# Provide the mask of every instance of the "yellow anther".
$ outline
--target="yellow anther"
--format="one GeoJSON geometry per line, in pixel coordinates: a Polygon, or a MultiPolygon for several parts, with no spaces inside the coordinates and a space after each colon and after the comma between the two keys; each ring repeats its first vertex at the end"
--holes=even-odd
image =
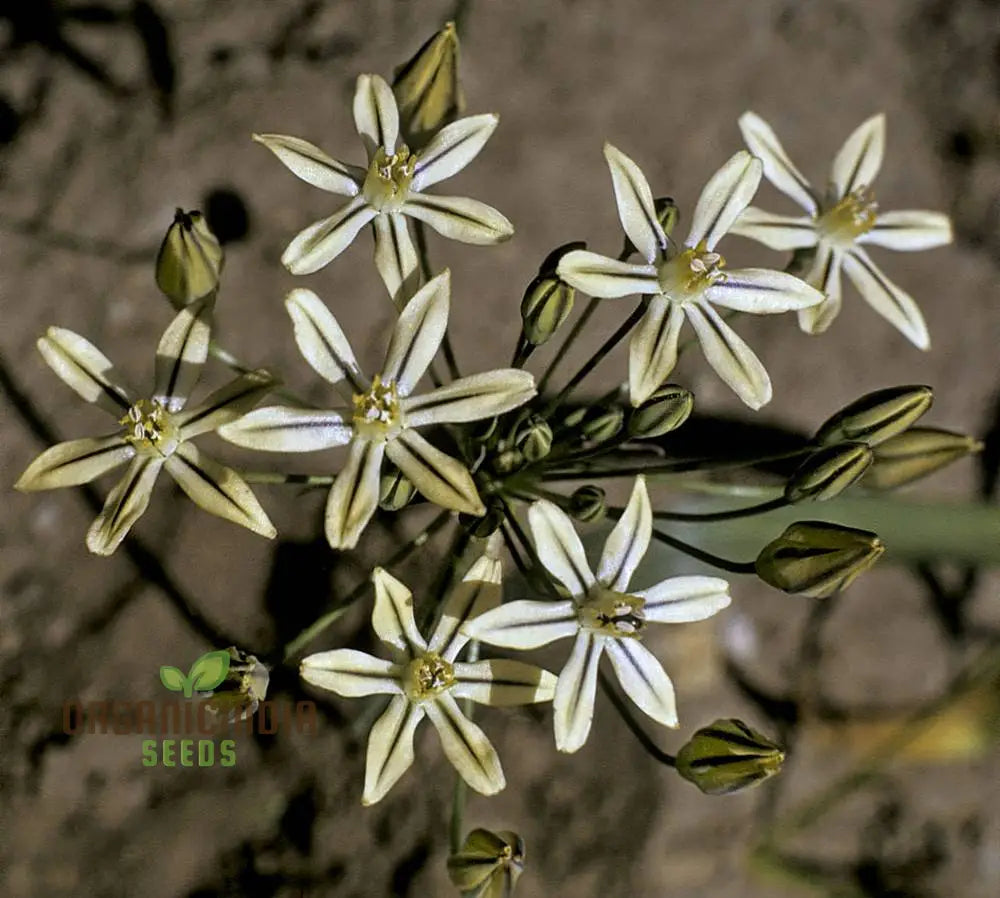
{"type": "Polygon", "coordinates": [[[454,670],[452,664],[432,652],[416,658],[407,665],[403,677],[404,690],[411,700],[420,701],[432,698],[452,687],[454,683],[454,670]]]}
{"type": "Polygon", "coordinates": [[[645,625],[644,600],[639,597],[616,592],[596,584],[589,592],[578,613],[578,619],[583,627],[618,638],[639,638],[645,625]]]}
{"type": "Polygon", "coordinates": [[[167,411],[158,401],[142,399],[136,402],[118,422],[125,428],[124,439],[140,450],[148,454],[157,454],[166,457],[175,451],[180,441],[176,426],[167,411]]]}
{"type": "Polygon", "coordinates": [[[707,287],[725,279],[726,275],[722,271],[726,263],[722,254],[708,250],[703,242],[696,247],[689,248],[662,264],[658,274],[660,289],[666,295],[679,302],[697,300],[707,287]]]}
{"type": "Polygon", "coordinates": [[[401,428],[398,393],[395,381],[383,383],[380,375],[376,375],[368,393],[353,395],[354,412],[353,419],[354,430],[358,435],[373,441],[384,441],[396,435],[401,428]]]}
{"type": "Polygon", "coordinates": [[[372,160],[363,187],[363,196],[371,206],[381,211],[393,211],[401,207],[408,197],[410,184],[413,177],[417,157],[405,145],[401,145],[393,155],[387,155],[384,148],[380,147],[372,160]]]}
{"type": "Polygon", "coordinates": [[[849,245],[859,237],[873,228],[877,222],[878,204],[870,187],[861,187],[847,195],[832,207],[821,215],[818,223],[820,229],[826,237],[836,243],[849,245]]]}

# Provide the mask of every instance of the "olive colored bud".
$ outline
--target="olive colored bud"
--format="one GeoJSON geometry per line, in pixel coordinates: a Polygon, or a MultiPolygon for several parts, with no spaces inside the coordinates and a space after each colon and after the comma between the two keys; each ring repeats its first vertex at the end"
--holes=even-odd
{"type": "Polygon", "coordinates": [[[543,417],[533,415],[519,433],[514,444],[519,448],[528,464],[539,461],[547,456],[551,450],[553,436],[551,428],[543,417]]]}
{"type": "Polygon", "coordinates": [[[628,421],[628,431],[630,436],[638,438],[655,438],[675,430],[685,423],[693,409],[694,398],[691,392],[680,386],[668,384],[658,390],[645,402],[630,411],[628,421]]]}
{"type": "Polygon", "coordinates": [[[424,43],[413,57],[396,70],[393,85],[393,89],[399,109],[400,126],[405,140],[411,149],[421,149],[437,131],[457,118],[465,106],[458,75],[459,40],[454,22],[448,22],[443,28],[424,43]]]}
{"type": "Polygon", "coordinates": [[[590,410],[589,406],[582,406],[575,409],[571,412],[565,415],[562,422],[562,426],[567,429],[575,429],[583,422],[590,410]]]}
{"type": "Polygon", "coordinates": [[[537,276],[529,285],[522,300],[521,309],[524,336],[529,343],[535,346],[542,345],[552,337],[565,321],[572,310],[575,297],[575,289],[561,280],[553,274],[537,276]]]}
{"type": "Polygon", "coordinates": [[[484,829],[475,829],[469,833],[460,851],[447,859],[448,876],[464,898],[510,898],[524,867],[525,844],[519,835],[509,831],[494,832],[484,829]]]}
{"type": "Polygon", "coordinates": [[[874,452],[874,463],[865,476],[863,485],[878,490],[894,488],[928,475],[958,459],[982,451],[983,443],[969,436],[935,428],[912,428],[880,444],[874,452]]]}
{"type": "Polygon", "coordinates": [[[255,713],[260,702],[265,699],[269,682],[269,673],[265,665],[253,655],[246,654],[232,646],[225,650],[230,656],[229,666],[224,679],[213,691],[211,696],[206,703],[207,708],[219,719],[229,722],[245,719],[255,713]]]}
{"type": "Polygon", "coordinates": [[[816,441],[824,446],[847,441],[860,441],[874,446],[907,429],[930,408],[933,400],[932,390],[929,386],[911,385],[880,390],[870,393],[851,403],[835,414],[822,425],[816,435],[816,441]]]}
{"type": "Polygon", "coordinates": [[[570,497],[569,514],[578,521],[585,522],[592,522],[603,518],[606,513],[606,499],[605,492],[602,488],[592,485],[586,485],[577,489],[570,497]]]}
{"type": "Polygon", "coordinates": [[[460,524],[467,529],[470,535],[477,538],[488,538],[498,530],[504,519],[505,509],[503,504],[498,498],[488,499],[486,512],[478,518],[464,513],[459,515],[460,524]]]}
{"type": "Polygon", "coordinates": [[[156,283],[160,290],[177,305],[187,305],[217,290],[224,261],[223,249],[215,235],[209,228],[201,212],[197,211],[185,212],[178,208],[158,252],[155,269],[156,283]]]}
{"type": "Polygon", "coordinates": [[[775,540],[764,547],[755,562],[756,573],[765,582],[785,592],[820,598],[829,596],[847,587],[855,578],[872,567],[885,550],[885,546],[875,533],[826,522],[805,521],[792,524],[775,540]]]}
{"type": "Polygon", "coordinates": [[[784,751],[768,738],[737,719],[719,719],[709,726],[697,730],[679,752],[676,759],[676,769],[681,776],[693,783],[704,793],[712,795],[729,794],[753,786],[781,771],[785,756],[784,751]]]}
{"type": "Polygon", "coordinates": [[[624,410],[620,407],[611,407],[602,413],[590,419],[583,422],[580,429],[583,436],[586,440],[596,443],[606,442],[616,436],[622,428],[624,421],[624,410]]]}
{"type": "MultiPolygon", "coordinates": [[[[679,218],[679,210],[672,197],[659,197],[654,200],[654,207],[657,218],[665,234],[669,236],[672,232],[679,218]]],[[[627,257],[638,251],[626,235],[623,248],[623,256],[627,257]]]]}
{"type": "Polygon", "coordinates": [[[509,474],[523,467],[525,463],[525,458],[523,453],[517,449],[507,449],[498,453],[495,457],[493,463],[493,467],[496,472],[500,474],[509,474]]]}
{"type": "Polygon", "coordinates": [[[393,467],[381,475],[380,482],[379,507],[387,511],[396,511],[400,510],[410,503],[418,491],[411,481],[397,468],[393,467]]]}
{"type": "Polygon", "coordinates": [[[789,502],[797,502],[808,499],[820,501],[834,498],[860,479],[871,466],[874,456],[872,449],[863,442],[846,442],[822,448],[810,454],[790,477],[786,484],[784,495],[789,502]]]}

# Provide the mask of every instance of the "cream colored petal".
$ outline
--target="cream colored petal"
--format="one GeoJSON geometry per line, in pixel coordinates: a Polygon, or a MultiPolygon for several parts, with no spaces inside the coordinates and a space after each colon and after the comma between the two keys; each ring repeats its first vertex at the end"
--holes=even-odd
{"type": "Polygon", "coordinates": [[[714,309],[708,303],[701,302],[687,305],[686,314],[696,332],[707,361],[719,375],[748,406],[756,410],[771,400],[772,390],[769,376],[758,358],[741,338],[725,323],[714,309]]]}
{"type": "Polygon", "coordinates": [[[37,340],[37,346],[47,364],[64,382],[86,401],[96,404],[118,418],[131,407],[131,392],[120,380],[109,359],[86,339],[67,329],[50,326],[45,336],[37,340]]]}
{"type": "Polygon", "coordinates": [[[442,607],[439,620],[429,641],[429,650],[440,655],[449,662],[453,661],[470,638],[460,628],[480,615],[499,606],[502,599],[502,569],[499,560],[483,555],[476,561],[465,575],[462,581],[452,588],[442,607]]]}
{"type": "Polygon", "coordinates": [[[540,500],[531,504],[528,513],[529,523],[538,557],[549,573],[562,583],[573,597],[582,596],[596,581],[587,562],[583,546],[569,517],[553,503],[546,500],[540,500]]]}
{"type": "Polygon", "coordinates": [[[643,609],[647,622],[664,623],[684,623],[704,620],[730,605],[729,584],[725,579],[698,575],[668,578],[649,588],[633,593],[646,601],[643,609]]]}
{"type": "Polygon", "coordinates": [[[346,445],[350,442],[353,432],[351,425],[345,422],[343,414],[338,412],[296,408],[281,406],[270,406],[253,411],[239,419],[220,428],[218,432],[222,438],[234,444],[261,451],[284,452],[303,452],[316,451],[346,445]]]}
{"type": "Polygon", "coordinates": [[[368,742],[364,790],[362,800],[363,805],[371,805],[381,800],[412,764],[414,760],[414,733],[425,714],[423,706],[411,704],[405,696],[399,695],[392,698],[388,707],[372,728],[368,742]]]}
{"type": "Polygon", "coordinates": [[[458,663],[454,664],[455,684],[450,691],[455,699],[470,699],[480,704],[503,707],[550,701],[553,697],[557,680],[556,676],[534,665],[512,660],[500,659],[492,659],[471,663],[458,663]]]}
{"type": "Polygon", "coordinates": [[[739,118],[739,127],[749,150],[762,161],[764,175],[776,188],[784,193],[812,215],[817,214],[818,204],[808,181],[791,161],[770,125],[758,115],[748,111],[739,118]]]}
{"type": "Polygon", "coordinates": [[[669,727],[677,727],[678,723],[673,685],[657,659],[638,640],[626,639],[609,639],[604,646],[623,689],[632,701],[646,714],[657,722],[669,727]]]}
{"type": "Polygon", "coordinates": [[[842,301],[841,278],[842,259],[840,250],[821,242],[817,248],[816,254],[810,270],[805,279],[824,294],[824,300],[820,304],[799,311],[798,318],[800,329],[807,333],[815,335],[825,332],[839,313],[842,301]]]}
{"type": "Polygon", "coordinates": [[[247,483],[236,472],[201,453],[193,443],[186,442],[181,444],[173,455],[166,460],[165,467],[186,494],[199,506],[210,513],[235,523],[268,538],[272,538],[277,534],[275,529],[247,483]]]}
{"type": "Polygon", "coordinates": [[[314,273],[328,264],[348,247],[363,227],[374,219],[378,212],[369,206],[363,196],[358,196],[332,215],[310,225],[293,238],[281,257],[281,261],[292,274],[303,275],[314,273]]]}
{"type": "Polygon", "coordinates": [[[372,626],[381,640],[403,653],[412,656],[427,651],[427,645],[420,633],[415,622],[413,606],[413,594],[404,584],[381,567],[376,567],[371,574],[375,592],[375,600],[372,618],[372,626]]]}
{"type": "Polygon", "coordinates": [[[395,381],[400,397],[408,396],[426,371],[438,350],[446,332],[450,303],[450,271],[446,269],[420,289],[409,301],[400,314],[393,331],[381,373],[383,382],[395,381]]]}
{"type": "Polygon", "coordinates": [[[883,159],[885,140],[885,114],[877,114],[864,122],[850,135],[834,159],[831,175],[838,199],[860,188],[870,186],[880,169],[883,159]]]}
{"type": "Polygon", "coordinates": [[[654,296],[630,339],[629,350],[629,384],[631,405],[637,407],[647,400],[665,381],[676,365],[679,334],[685,318],[683,307],[662,296],[654,296]]]}
{"type": "Polygon", "coordinates": [[[482,794],[491,795],[501,791],[506,783],[497,753],[483,731],[475,724],[463,715],[454,698],[445,693],[424,705],[426,713],[438,732],[444,752],[457,771],[471,787],[482,794]]]}
{"type": "Polygon", "coordinates": [[[605,637],[583,630],[578,633],[570,657],[559,676],[553,700],[555,742],[559,751],[570,753],[577,752],[585,743],[590,731],[593,716],[599,660],[604,648],[605,637]]]}
{"type": "Polygon", "coordinates": [[[391,155],[395,152],[399,129],[398,107],[391,89],[385,80],[379,75],[362,74],[358,77],[353,105],[353,110],[356,128],[364,143],[370,160],[378,147],[383,147],[387,155],[391,155]]]}
{"type": "Polygon", "coordinates": [[[211,320],[215,294],[210,294],[181,309],[163,334],[156,352],[154,399],[158,401],[170,412],[176,412],[182,409],[191,391],[198,382],[203,364],[207,358],[211,333],[211,320]]]}
{"type": "Polygon", "coordinates": [[[17,481],[15,488],[24,491],[32,491],[74,486],[87,483],[134,458],[135,449],[123,440],[120,432],[103,437],[80,439],[57,444],[46,450],[33,461],[17,481]]]}
{"type": "Polygon", "coordinates": [[[749,205],[740,215],[728,233],[755,240],[775,250],[784,251],[810,247],[816,245],[818,239],[815,221],[808,217],[796,217],[773,214],[749,205]]]}
{"type": "Polygon", "coordinates": [[[691,231],[685,244],[692,247],[704,243],[708,250],[713,250],[721,237],[727,233],[750,202],[758,187],[762,174],[762,162],[747,151],[740,151],[724,164],[712,177],[701,193],[693,215],[691,231]]]}
{"type": "Polygon", "coordinates": [[[648,549],[652,532],[652,511],[644,476],[637,476],[629,501],[621,516],[615,525],[605,544],[597,573],[598,582],[617,592],[626,592],[634,572],[648,549]]]}
{"type": "Polygon", "coordinates": [[[433,446],[414,431],[407,429],[396,439],[389,442],[386,450],[389,457],[425,498],[441,507],[478,516],[483,514],[485,510],[471,475],[464,464],[433,446]]]}
{"type": "Polygon", "coordinates": [[[320,189],[336,194],[352,197],[357,195],[366,175],[365,170],[339,161],[329,156],[316,146],[299,138],[276,134],[254,134],[253,139],[273,152],[282,163],[299,178],[320,189]]]}
{"type": "Polygon", "coordinates": [[[878,214],[874,229],[856,238],[857,243],[875,245],[899,251],[919,251],[938,247],[951,243],[953,238],[952,226],[949,217],[942,213],[923,210],[905,210],[878,214]]]}
{"type": "Polygon", "coordinates": [[[574,250],[561,257],[557,270],[558,276],[572,286],[596,297],[615,298],[633,294],[660,294],[660,287],[655,266],[648,264],[635,264],[618,261],[586,250],[574,250]]]}
{"type": "Polygon", "coordinates": [[[604,155],[611,173],[619,217],[623,228],[629,239],[647,261],[652,263],[667,245],[667,239],[656,213],[652,192],[642,171],[632,159],[607,142],[604,147],[604,155]]]}
{"type": "Polygon", "coordinates": [[[88,530],[86,541],[89,551],[103,556],[112,554],[126,536],[129,530],[143,513],[148,505],[155,482],[163,463],[162,459],[142,455],[134,458],[122,478],[107,498],[101,512],[88,530]]]}
{"type": "Polygon", "coordinates": [[[290,291],[285,300],[286,308],[293,322],[296,342],[301,353],[312,368],[329,383],[336,384],[346,378],[355,392],[367,392],[368,385],[359,367],[347,338],[333,315],[313,291],[301,288],[290,291]]]}
{"type": "Polygon", "coordinates": [[[355,546],[362,532],[377,508],[379,493],[379,481],[382,458],[385,452],[385,444],[356,439],[351,442],[348,457],[343,468],[337,475],[328,497],[325,514],[325,532],[329,543],[333,549],[349,549],[355,546]]]}
{"type": "Polygon", "coordinates": [[[724,279],[706,288],[704,296],[711,303],[735,310],[756,314],[773,314],[799,310],[817,305],[823,301],[823,293],[799,278],[785,272],[754,268],[728,271],[724,279]]]}
{"type": "Polygon", "coordinates": [[[211,394],[195,407],[185,409],[174,418],[183,440],[189,440],[200,434],[216,430],[245,414],[278,383],[265,369],[258,369],[241,375],[211,394]]]}
{"type": "Polygon", "coordinates": [[[923,316],[912,297],[888,279],[860,247],[855,247],[843,256],[843,271],[873,309],[899,330],[917,347],[926,350],[930,348],[930,338],[923,316]]]}
{"type": "Polygon", "coordinates": [[[579,630],[579,625],[576,606],[572,600],[556,601],[539,601],[522,600],[506,603],[467,622],[462,629],[468,637],[495,646],[520,650],[528,650],[538,648],[554,641],[576,635],[579,630]]]}
{"type": "Polygon", "coordinates": [[[499,116],[492,114],[483,114],[460,119],[442,128],[418,155],[411,187],[415,191],[420,191],[456,174],[467,166],[480,152],[498,125],[499,116]]]}
{"type": "Polygon", "coordinates": [[[431,424],[462,423],[489,418],[519,407],[536,395],[535,380],[530,373],[517,369],[503,369],[467,376],[427,393],[407,398],[402,405],[407,426],[417,428],[431,424]]]}
{"type": "Polygon", "coordinates": [[[415,291],[420,278],[418,257],[409,233],[405,216],[394,212],[375,216],[373,223],[375,246],[374,257],[376,268],[393,302],[401,309],[415,291]]]}
{"type": "Polygon", "coordinates": [[[399,665],[350,648],[311,654],[303,659],[300,665],[300,676],[306,683],[348,697],[360,697],[381,694],[403,694],[400,680],[401,670],[399,665]]]}
{"type": "Polygon", "coordinates": [[[435,196],[424,194],[412,194],[402,208],[403,213],[424,222],[444,237],[465,243],[476,245],[493,245],[507,240],[514,234],[514,228],[510,221],[496,209],[484,203],[468,198],[435,196]]]}

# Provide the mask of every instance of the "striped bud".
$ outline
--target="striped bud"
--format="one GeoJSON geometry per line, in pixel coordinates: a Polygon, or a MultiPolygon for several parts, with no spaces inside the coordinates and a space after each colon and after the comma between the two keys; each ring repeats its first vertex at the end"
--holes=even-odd
{"type": "Polygon", "coordinates": [[[755,562],[756,574],[765,582],[785,592],[820,598],[826,597],[844,589],[858,576],[872,567],[885,550],[885,546],[875,533],[826,522],[805,521],[792,524],[775,540],[764,547],[755,562]]]}
{"type": "Polygon", "coordinates": [[[624,410],[620,407],[611,407],[602,413],[588,420],[584,421],[580,428],[581,433],[586,440],[595,443],[603,443],[615,437],[622,428],[624,421],[624,410]]]}
{"type": "Polygon", "coordinates": [[[526,289],[521,305],[522,325],[525,339],[534,346],[542,345],[552,337],[565,321],[572,310],[575,298],[575,289],[561,280],[553,274],[538,275],[526,289]]]}
{"type": "Polygon", "coordinates": [[[416,489],[412,482],[395,466],[390,466],[390,470],[383,473],[380,480],[379,507],[387,511],[398,511],[410,503],[416,494],[416,489]]]}
{"type": "MultiPolygon", "coordinates": [[[[679,218],[679,210],[672,197],[659,197],[654,200],[654,208],[659,222],[665,234],[669,236],[672,232],[679,218]]],[[[626,235],[623,250],[623,257],[627,257],[638,251],[626,235]]]]}
{"type": "Polygon", "coordinates": [[[882,443],[874,452],[874,463],[865,476],[864,485],[873,489],[881,490],[894,488],[926,476],[963,457],[983,451],[983,443],[969,436],[935,428],[912,428],[882,443]]]}
{"type": "Polygon", "coordinates": [[[177,208],[173,222],[169,227],[159,250],[155,267],[155,277],[158,288],[176,305],[181,306],[189,304],[217,290],[224,261],[223,249],[215,235],[209,228],[201,212],[197,211],[186,212],[177,208]]]}
{"type": "Polygon", "coordinates": [[[525,846],[520,836],[510,831],[493,832],[485,829],[475,829],[469,833],[460,851],[447,858],[448,876],[464,898],[510,898],[524,866],[525,846]]]}
{"type": "Polygon", "coordinates": [[[578,488],[571,496],[568,511],[571,516],[580,522],[592,522],[603,518],[606,512],[606,500],[605,491],[599,487],[592,485],[588,485],[578,488]]]}
{"type": "Polygon", "coordinates": [[[808,499],[821,501],[833,498],[858,481],[871,466],[874,456],[873,450],[863,442],[846,442],[820,449],[810,454],[787,481],[784,493],[786,499],[793,503],[808,499]]]}
{"type": "Polygon", "coordinates": [[[537,416],[532,416],[527,423],[519,432],[515,440],[515,444],[520,450],[526,462],[533,463],[541,460],[547,456],[551,450],[553,436],[551,428],[543,417],[537,416]]]}
{"type": "Polygon", "coordinates": [[[907,429],[930,408],[933,400],[932,390],[929,386],[911,385],[880,390],[870,393],[851,403],[835,414],[822,425],[816,435],[816,442],[827,445],[848,441],[859,441],[874,446],[907,429]]]}
{"type": "Polygon", "coordinates": [[[680,386],[669,384],[660,388],[645,402],[629,412],[628,431],[631,436],[638,438],[656,438],[677,429],[687,420],[693,409],[694,396],[691,392],[680,386]]]}
{"type": "Polygon", "coordinates": [[[736,719],[719,719],[709,726],[698,730],[680,750],[676,759],[676,769],[681,776],[693,783],[704,793],[712,795],[728,794],[753,786],[781,771],[785,756],[783,750],[768,738],[736,719]]]}
{"type": "Polygon", "coordinates": [[[411,149],[421,149],[437,131],[457,118],[464,108],[464,99],[459,82],[458,69],[459,41],[455,24],[449,21],[442,29],[425,42],[410,60],[397,69],[393,83],[393,89],[399,109],[400,126],[406,143],[411,149]]]}

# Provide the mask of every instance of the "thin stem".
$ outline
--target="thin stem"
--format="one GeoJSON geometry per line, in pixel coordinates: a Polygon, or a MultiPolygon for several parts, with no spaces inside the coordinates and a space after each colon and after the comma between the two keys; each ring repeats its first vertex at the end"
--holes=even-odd
{"type": "MultiPolygon", "coordinates": [[[[432,276],[424,226],[422,221],[414,221],[416,245],[422,277],[425,283],[431,280],[432,276]]],[[[446,331],[441,346],[450,377],[454,380],[460,379],[460,374],[453,348],[447,330],[446,331]]]]}
{"type": "Polygon", "coordinates": [[[718,470],[744,467],[796,458],[814,451],[812,444],[808,446],[767,456],[753,457],[741,459],[721,459],[717,457],[706,457],[665,462],[659,464],[623,466],[619,468],[585,469],[578,471],[545,471],[545,480],[562,480],[627,477],[643,474],[649,475],[654,474],[685,473],[695,471],[718,470]]]}
{"type": "Polygon", "coordinates": [[[537,347],[526,339],[523,333],[519,335],[517,344],[511,362],[511,367],[516,368],[522,368],[528,359],[533,353],[537,347]]]}
{"type": "Polygon", "coordinates": [[[546,568],[541,561],[533,545],[518,522],[512,509],[505,497],[501,495],[500,499],[504,506],[506,519],[512,531],[519,541],[531,560],[532,566],[539,575],[555,600],[562,601],[564,597],[560,593],[551,579],[546,568]]]}
{"type": "Polygon", "coordinates": [[[755,574],[755,561],[745,562],[735,561],[718,556],[693,546],[654,528],[652,532],[653,538],[707,564],[732,573],[749,574],[755,574]]]}
{"type": "MultiPolygon", "coordinates": [[[[754,505],[714,512],[704,513],[695,513],[664,511],[654,511],[652,515],[654,519],[661,520],[701,522],[723,521],[762,514],[785,507],[791,503],[783,496],[754,505]]],[[[612,509],[620,513],[623,509],[612,509]]]]}
{"type": "MultiPolygon", "coordinates": [[[[257,369],[248,365],[220,345],[213,338],[209,344],[209,354],[217,360],[239,374],[247,374],[257,369]]],[[[276,386],[270,391],[274,396],[283,398],[299,407],[312,408],[313,404],[303,399],[293,392],[281,386],[276,386]]]]}
{"type": "Polygon", "coordinates": [[[240,475],[247,483],[266,484],[303,484],[309,486],[330,486],[334,481],[335,475],[318,475],[272,472],[238,471],[240,475]]]}
{"type": "Polygon", "coordinates": [[[550,362],[538,383],[538,394],[542,395],[549,381],[557,368],[587,323],[596,311],[600,300],[596,297],[592,297],[578,319],[550,362]]]}
{"type": "Polygon", "coordinates": [[[520,574],[526,578],[529,573],[527,566],[523,559],[512,535],[506,523],[501,525],[501,532],[508,549],[517,568],[520,574]]]}
{"type": "Polygon", "coordinates": [[[659,748],[634,717],[630,707],[626,704],[604,672],[600,670],[599,679],[601,687],[630,731],[640,743],[646,752],[658,762],[672,768],[676,767],[676,758],[672,755],[659,748]]]}

